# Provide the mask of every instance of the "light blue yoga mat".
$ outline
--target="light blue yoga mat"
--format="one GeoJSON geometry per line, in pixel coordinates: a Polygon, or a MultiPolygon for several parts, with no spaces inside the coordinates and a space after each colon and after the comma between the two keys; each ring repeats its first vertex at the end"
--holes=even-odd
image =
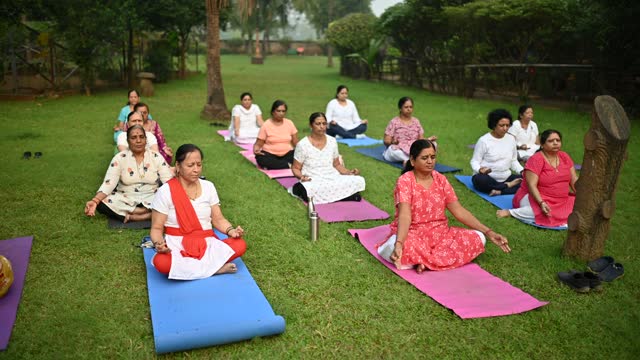
{"type": "Polygon", "coordinates": [[[348,147],[370,146],[379,144],[383,144],[383,140],[370,138],[366,136],[364,138],[344,139],[346,138],[337,139],[336,137],[336,142],[344,144],[350,146],[348,147]]]}
{"type": "MultiPolygon", "coordinates": [[[[362,148],[355,149],[355,151],[362,154],[373,158],[380,161],[388,164],[397,168],[402,169],[402,163],[398,162],[389,162],[384,159],[382,155],[386,148],[384,145],[376,147],[362,148]]],[[[460,171],[461,169],[444,165],[436,162],[435,170],[441,173],[454,172],[460,171]]]]}
{"type": "Polygon", "coordinates": [[[237,266],[237,273],[217,275],[205,279],[188,281],[170,280],[166,276],[156,271],[151,264],[151,259],[155,253],[155,249],[143,249],[146,268],[149,299],[156,352],[160,354],[218,345],[251,339],[257,337],[276,335],[285,332],[285,318],[276,315],[240,257],[233,261],[237,266]]]}
{"type": "MultiPolygon", "coordinates": [[[[472,176],[464,175],[455,175],[456,179],[463,184],[470,190],[485,200],[489,202],[500,209],[506,210],[514,208],[513,207],[512,203],[514,195],[504,195],[490,196],[475,189],[472,182],[472,176]]],[[[526,224],[534,226],[539,228],[553,230],[567,230],[567,226],[561,227],[550,227],[538,225],[533,222],[528,222],[516,219],[526,224]]]]}

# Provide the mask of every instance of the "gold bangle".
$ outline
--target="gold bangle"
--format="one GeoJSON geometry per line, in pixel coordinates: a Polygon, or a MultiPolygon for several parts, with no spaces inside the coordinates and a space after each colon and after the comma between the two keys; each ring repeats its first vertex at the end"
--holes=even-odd
{"type": "Polygon", "coordinates": [[[99,205],[100,201],[100,200],[95,197],[90,201],[94,201],[93,202],[97,204],[95,205],[99,205]]]}

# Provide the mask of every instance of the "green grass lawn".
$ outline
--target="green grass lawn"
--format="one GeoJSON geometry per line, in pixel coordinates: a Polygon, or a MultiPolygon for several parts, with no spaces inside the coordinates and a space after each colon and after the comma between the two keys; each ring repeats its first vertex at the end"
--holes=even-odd
{"type": "MultiPolygon", "coordinates": [[[[319,242],[309,242],[305,206],[254,168],[238,154],[238,148],[221,140],[213,126],[198,118],[206,97],[206,81],[202,75],[156,86],[156,96],[144,99],[174,149],[186,141],[200,145],[204,152],[204,174],[217,185],[226,218],[245,227],[248,247],[244,260],[277,314],[287,319],[286,332],[279,336],[169,355],[168,358],[448,358],[537,358],[541,359],[634,358],[640,353],[640,279],[635,270],[640,268],[636,239],[640,177],[634,169],[639,169],[640,128],[634,120],[628,160],[624,165],[616,196],[616,209],[605,251],[625,265],[627,276],[607,285],[602,293],[579,295],[557,282],[555,273],[573,268],[585,270],[585,263],[560,256],[566,232],[540,230],[511,219],[495,219],[495,208],[470,192],[448,175],[463,205],[470,209],[481,221],[509,238],[513,253],[506,255],[492,245],[475,261],[485,269],[550,305],[519,315],[464,321],[386,269],[346,233],[349,227],[371,228],[391,221],[321,224],[319,242]]],[[[0,353],[0,358],[155,358],[142,252],[136,246],[147,231],[106,229],[106,217],[86,218],[82,208],[99,186],[113,153],[111,128],[127,98],[125,88],[88,97],[78,96],[29,102],[0,102],[0,159],[3,169],[0,173],[0,239],[34,235],[34,243],[23,296],[8,350],[0,353]],[[23,151],[43,151],[42,159],[21,160],[23,151]]],[[[274,99],[284,99],[289,105],[288,115],[305,135],[309,113],[324,110],[339,84],[346,83],[362,117],[370,119],[369,136],[381,138],[387,123],[397,112],[397,99],[406,95],[415,98],[415,113],[429,135],[436,134],[440,145],[439,161],[471,173],[469,161],[473,151],[465,147],[486,132],[486,113],[501,106],[515,113],[518,104],[456,98],[388,84],[353,80],[338,76],[338,68],[326,69],[326,57],[268,57],[264,66],[251,65],[247,56],[223,56],[223,76],[228,106],[238,103],[240,92],[251,91],[266,116],[274,99]]],[[[393,188],[399,170],[340,146],[348,167],[358,167],[367,181],[366,199],[393,214],[393,188]]],[[[564,148],[578,164],[583,159],[582,139],[590,124],[590,115],[535,105],[535,119],[541,131],[551,127],[564,133],[564,148]]]]}

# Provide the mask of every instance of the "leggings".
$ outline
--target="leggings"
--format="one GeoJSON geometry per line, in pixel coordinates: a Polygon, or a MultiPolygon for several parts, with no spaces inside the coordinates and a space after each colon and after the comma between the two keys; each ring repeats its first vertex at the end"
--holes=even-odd
{"type": "MultiPolygon", "coordinates": [[[[293,185],[292,192],[294,195],[300,198],[305,202],[309,202],[309,199],[307,194],[306,189],[300,182],[297,182],[297,183],[293,185]]],[[[337,201],[353,201],[358,202],[362,200],[361,196],[359,192],[356,192],[356,193],[337,201]]]]}
{"type": "MultiPolygon", "coordinates": [[[[172,253],[156,253],[152,260],[153,265],[157,271],[163,274],[169,274],[171,268],[172,258],[172,253]]],[[[245,253],[246,249],[246,243],[243,239],[239,238],[228,238],[221,241],[232,248],[235,253],[227,260],[227,264],[228,263],[241,256],[245,253]]]]}
{"type": "Polygon", "coordinates": [[[125,216],[120,215],[116,213],[109,207],[103,202],[101,201],[97,206],[97,211],[110,218],[111,218],[124,222],[125,218],[125,216]]]}
{"type": "Polygon", "coordinates": [[[510,188],[505,183],[523,177],[520,175],[511,175],[503,182],[499,182],[494,179],[489,175],[477,173],[472,178],[472,182],[475,188],[479,191],[485,193],[489,193],[493,190],[500,190],[502,195],[515,194],[521,185],[519,184],[510,188]]]}
{"type": "Polygon", "coordinates": [[[263,155],[256,155],[255,158],[257,163],[260,167],[268,170],[281,169],[288,169],[293,162],[294,149],[282,156],[276,155],[263,151],[263,155]]]}
{"type": "Polygon", "coordinates": [[[345,139],[352,138],[356,138],[356,135],[362,134],[366,132],[367,128],[367,124],[360,124],[355,128],[350,130],[346,130],[338,125],[332,125],[328,127],[326,131],[327,135],[335,137],[336,135],[340,136],[345,139]]]}

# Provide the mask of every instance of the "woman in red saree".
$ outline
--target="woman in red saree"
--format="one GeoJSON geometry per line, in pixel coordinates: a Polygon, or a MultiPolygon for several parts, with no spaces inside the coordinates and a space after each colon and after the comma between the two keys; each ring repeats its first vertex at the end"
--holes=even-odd
{"type": "Polygon", "coordinates": [[[202,151],[194,144],[186,144],[179,147],[176,153],[176,178],[170,180],[158,190],[152,204],[152,223],[150,234],[157,252],[152,261],[155,268],[160,272],[168,275],[169,279],[188,280],[204,278],[219,274],[237,272],[237,267],[231,261],[245,253],[246,242],[241,238],[244,232],[240,226],[234,227],[222,214],[219,200],[214,184],[200,178],[202,171],[202,151]],[[213,227],[227,234],[229,238],[222,241],[215,236],[213,227]]]}

